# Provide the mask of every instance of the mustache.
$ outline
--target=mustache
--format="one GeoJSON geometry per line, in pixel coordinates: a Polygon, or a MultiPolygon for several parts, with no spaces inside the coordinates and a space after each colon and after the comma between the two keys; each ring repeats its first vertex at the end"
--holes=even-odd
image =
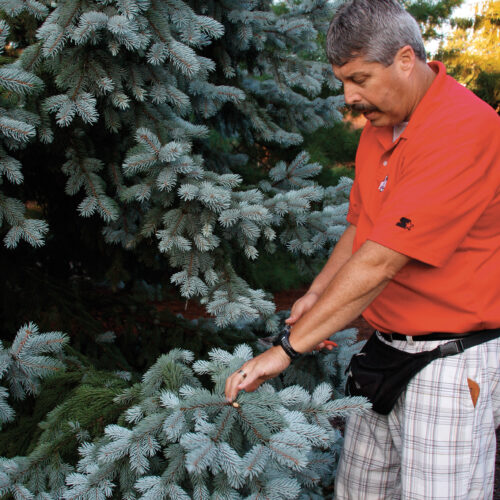
{"type": "Polygon", "coordinates": [[[350,105],[346,105],[346,108],[352,111],[358,112],[361,113],[367,113],[375,111],[379,111],[377,107],[368,105],[358,104],[354,104],[350,105]]]}

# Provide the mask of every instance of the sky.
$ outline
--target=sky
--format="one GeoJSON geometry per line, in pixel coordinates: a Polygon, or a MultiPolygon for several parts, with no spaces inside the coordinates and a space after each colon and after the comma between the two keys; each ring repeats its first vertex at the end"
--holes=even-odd
{"type": "Polygon", "coordinates": [[[466,17],[473,14],[475,9],[476,5],[484,3],[484,1],[478,0],[467,0],[463,3],[465,4],[459,8],[456,9],[456,17],[466,17]]]}

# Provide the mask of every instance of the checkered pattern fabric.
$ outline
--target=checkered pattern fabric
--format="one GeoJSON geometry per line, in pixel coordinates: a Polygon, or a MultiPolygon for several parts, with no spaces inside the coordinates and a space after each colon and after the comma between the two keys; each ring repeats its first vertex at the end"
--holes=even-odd
{"type": "MultiPolygon", "coordinates": [[[[463,353],[433,361],[413,378],[389,415],[379,415],[371,410],[363,415],[353,415],[347,420],[344,447],[337,472],[336,487],[336,500],[490,500],[493,494],[496,445],[495,430],[500,424],[500,337],[467,350],[463,353]],[[479,395],[474,405],[473,393],[469,388],[471,384],[475,387],[479,386],[479,395]]],[[[413,353],[432,349],[447,341],[404,342],[396,340],[389,344],[396,348],[413,353]]]]}

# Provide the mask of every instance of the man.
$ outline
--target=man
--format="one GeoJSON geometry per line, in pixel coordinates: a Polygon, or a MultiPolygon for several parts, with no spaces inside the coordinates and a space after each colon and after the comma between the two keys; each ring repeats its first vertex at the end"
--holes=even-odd
{"type": "MultiPolygon", "coordinates": [[[[340,7],[331,23],[327,38],[327,52],[337,78],[343,82],[346,104],[363,113],[368,121],[361,138],[356,159],[356,177],[351,193],[348,226],[321,273],[316,278],[307,293],[293,305],[288,324],[293,326],[288,338],[247,363],[226,381],[226,397],[232,401],[240,390],[251,391],[286,368],[295,352],[302,353],[324,346],[323,341],[362,313],[381,339],[397,349],[412,353],[428,350],[473,331],[500,328],[500,119],[489,106],[448,76],[442,63],[426,63],[425,52],[417,22],[394,0],[354,0],[340,7]]],[[[414,377],[388,416],[372,412],[348,418],[345,443],[336,478],[336,498],[343,499],[471,500],[492,498],[495,455],[495,429],[500,423],[500,338],[493,339],[458,354],[433,361],[414,377]]]]}

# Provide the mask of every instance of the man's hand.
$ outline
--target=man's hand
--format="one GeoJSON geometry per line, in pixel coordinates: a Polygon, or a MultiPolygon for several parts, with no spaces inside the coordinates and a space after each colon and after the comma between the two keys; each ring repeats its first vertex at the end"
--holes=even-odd
{"type": "MultiPolygon", "coordinates": [[[[291,326],[303,316],[307,312],[312,308],[319,298],[319,294],[313,291],[309,291],[294,303],[291,310],[290,317],[285,320],[285,324],[286,323],[291,326]]],[[[326,340],[318,344],[313,350],[320,350],[324,348],[331,350],[338,345],[332,342],[326,340]]]]}
{"type": "Polygon", "coordinates": [[[280,346],[274,346],[258,356],[243,364],[241,368],[226,379],[225,392],[226,399],[230,402],[234,401],[239,391],[244,390],[247,392],[253,392],[264,382],[269,379],[276,377],[289,366],[291,360],[280,346]]]}
{"type": "Polygon", "coordinates": [[[306,312],[310,310],[317,301],[320,295],[315,292],[309,291],[295,302],[292,306],[290,316],[285,321],[288,325],[292,325],[302,317],[306,312]]]}

